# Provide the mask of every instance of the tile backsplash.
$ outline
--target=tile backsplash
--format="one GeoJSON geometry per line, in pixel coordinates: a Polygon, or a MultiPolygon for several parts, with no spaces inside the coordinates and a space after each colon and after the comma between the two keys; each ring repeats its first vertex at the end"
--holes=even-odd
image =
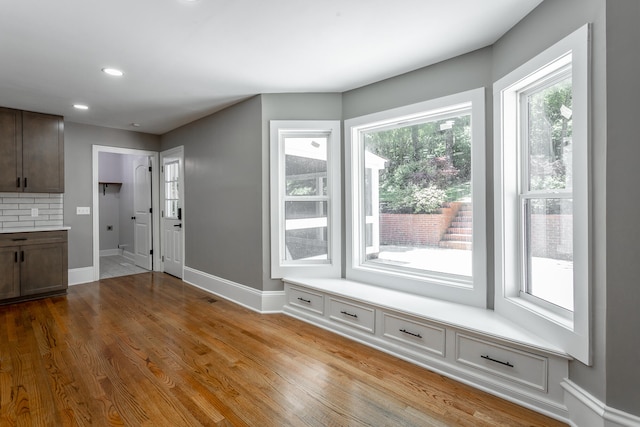
{"type": "Polygon", "coordinates": [[[6,193],[0,192],[0,228],[32,227],[53,226],[63,226],[63,194],[53,193],[6,193]],[[37,217],[32,215],[37,213],[37,217]],[[37,208],[37,212],[33,210],[37,208]]]}

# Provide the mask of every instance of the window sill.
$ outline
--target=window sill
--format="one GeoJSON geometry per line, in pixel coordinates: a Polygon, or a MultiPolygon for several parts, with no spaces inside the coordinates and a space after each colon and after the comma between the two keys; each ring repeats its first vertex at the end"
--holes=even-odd
{"type": "Polygon", "coordinates": [[[295,277],[287,277],[283,279],[286,283],[294,284],[371,304],[383,308],[404,313],[440,323],[444,325],[504,341],[531,349],[548,353],[567,359],[572,359],[564,350],[550,343],[491,310],[484,309],[393,290],[369,284],[342,279],[295,277]]]}

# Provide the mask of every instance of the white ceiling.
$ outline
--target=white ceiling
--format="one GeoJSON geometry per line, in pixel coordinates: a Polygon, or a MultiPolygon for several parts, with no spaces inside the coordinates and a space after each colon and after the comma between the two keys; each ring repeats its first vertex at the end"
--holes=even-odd
{"type": "Polygon", "coordinates": [[[342,92],[431,64],[492,44],[543,0],[197,0],[1,0],[0,27],[0,106],[64,115],[68,121],[161,134],[258,93],[309,92],[342,92]],[[124,77],[115,78],[101,72],[102,67],[115,67],[124,70],[124,77]],[[85,103],[91,107],[86,112],[72,109],[73,103],[85,103]]]}

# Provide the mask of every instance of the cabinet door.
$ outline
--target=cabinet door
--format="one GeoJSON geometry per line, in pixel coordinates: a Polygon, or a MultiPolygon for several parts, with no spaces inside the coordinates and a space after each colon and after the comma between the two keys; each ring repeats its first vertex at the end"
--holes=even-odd
{"type": "Polygon", "coordinates": [[[18,260],[19,251],[19,247],[0,247],[0,299],[12,298],[20,296],[19,265],[19,258],[18,260]]]}
{"type": "Polygon", "coordinates": [[[22,246],[20,256],[21,260],[20,265],[21,291],[21,296],[31,295],[62,290],[67,289],[67,250],[66,243],[51,243],[49,244],[41,244],[22,246]]]}
{"type": "Polygon", "coordinates": [[[29,112],[22,112],[22,163],[23,191],[27,192],[58,193],[64,192],[64,176],[63,117],[29,112]]]}
{"type": "Polygon", "coordinates": [[[0,108],[0,192],[17,191],[22,191],[21,184],[18,180],[21,176],[22,168],[22,158],[21,154],[22,148],[22,121],[21,111],[4,108],[0,108]]]}

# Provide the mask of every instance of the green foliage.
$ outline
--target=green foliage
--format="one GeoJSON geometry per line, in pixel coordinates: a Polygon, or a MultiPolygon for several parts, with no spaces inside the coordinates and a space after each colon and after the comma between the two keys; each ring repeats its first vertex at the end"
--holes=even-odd
{"type": "Polygon", "coordinates": [[[366,135],[365,143],[367,150],[387,160],[386,167],[380,174],[380,199],[383,211],[401,213],[433,213],[447,201],[458,199],[470,195],[471,158],[470,116],[466,115],[453,118],[418,124],[384,131],[372,132],[366,135]],[[453,187],[458,191],[450,191],[453,187]]]}
{"type": "Polygon", "coordinates": [[[413,214],[426,213],[435,213],[440,208],[447,198],[446,192],[433,185],[424,188],[414,185],[408,187],[391,189],[386,195],[386,202],[383,209],[385,212],[413,214]]]}

